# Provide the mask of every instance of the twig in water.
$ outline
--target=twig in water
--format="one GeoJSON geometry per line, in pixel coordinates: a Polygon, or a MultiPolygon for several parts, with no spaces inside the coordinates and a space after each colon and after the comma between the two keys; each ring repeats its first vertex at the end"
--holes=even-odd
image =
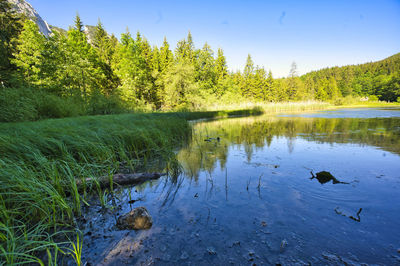
{"type": "Polygon", "coordinates": [[[249,186],[251,181],[251,176],[247,182],[247,188],[246,186],[247,192],[249,190],[249,186]]]}
{"type": "Polygon", "coordinates": [[[259,176],[259,180],[257,188],[260,190],[261,184],[261,179],[263,175],[263,173],[259,176]]]}

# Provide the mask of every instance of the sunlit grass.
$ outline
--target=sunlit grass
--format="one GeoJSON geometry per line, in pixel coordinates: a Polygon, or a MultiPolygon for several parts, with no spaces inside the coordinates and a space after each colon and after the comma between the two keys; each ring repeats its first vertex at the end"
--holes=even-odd
{"type": "Polygon", "coordinates": [[[332,105],[326,102],[314,101],[306,101],[302,102],[283,102],[275,103],[245,102],[236,104],[224,105],[212,105],[206,108],[207,111],[214,111],[223,110],[227,111],[231,110],[252,109],[256,109],[260,110],[264,113],[269,113],[292,112],[296,112],[316,110],[322,110],[327,109],[332,105]]]}

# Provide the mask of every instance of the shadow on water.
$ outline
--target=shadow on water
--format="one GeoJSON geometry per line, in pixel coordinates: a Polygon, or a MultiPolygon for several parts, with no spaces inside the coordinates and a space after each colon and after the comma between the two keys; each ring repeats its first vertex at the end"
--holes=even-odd
{"type": "Polygon", "coordinates": [[[280,264],[284,265],[303,264],[334,265],[367,263],[392,265],[400,262],[396,249],[400,247],[400,206],[395,202],[400,202],[400,177],[399,173],[400,157],[400,119],[396,117],[380,118],[352,118],[270,117],[240,118],[198,122],[193,127],[193,135],[190,143],[178,151],[176,156],[181,168],[169,167],[173,170],[169,176],[133,187],[121,187],[108,197],[108,208],[104,210],[94,202],[85,212],[87,222],[82,225],[84,235],[84,260],[95,265],[134,265],[153,264],[160,265],[183,264],[205,265],[248,264],[280,264]],[[141,231],[114,230],[117,217],[139,206],[146,207],[153,219],[152,229],[141,231]],[[311,169],[321,169],[316,173],[310,173],[311,169]],[[322,185],[327,183],[348,185],[322,185]]]}

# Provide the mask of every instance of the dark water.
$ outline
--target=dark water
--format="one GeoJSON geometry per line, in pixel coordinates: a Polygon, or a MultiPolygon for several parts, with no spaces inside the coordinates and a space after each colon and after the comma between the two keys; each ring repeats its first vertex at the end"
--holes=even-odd
{"type": "Polygon", "coordinates": [[[400,176],[400,111],[393,109],[351,109],[345,110],[276,117],[237,118],[195,123],[192,142],[177,153],[185,173],[176,178],[167,177],[132,188],[120,190],[109,204],[118,207],[104,212],[98,207],[91,207],[86,216],[95,218],[85,227],[84,260],[93,264],[118,265],[125,264],[136,265],[147,264],[166,265],[174,264],[185,265],[238,265],[267,264],[300,265],[306,264],[321,265],[359,264],[363,263],[389,265],[400,264],[400,176]],[[152,229],[145,231],[117,231],[114,225],[116,217],[138,206],[145,206],[153,217],[154,223],[152,229]],[[328,182],[323,184],[312,178],[311,170],[315,173],[328,170],[337,180],[348,184],[328,182]],[[127,204],[130,198],[141,199],[133,204],[127,204]]]}

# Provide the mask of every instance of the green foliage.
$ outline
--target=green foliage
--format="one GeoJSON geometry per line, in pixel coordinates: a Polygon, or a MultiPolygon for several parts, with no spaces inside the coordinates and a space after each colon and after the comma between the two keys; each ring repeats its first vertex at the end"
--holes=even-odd
{"type": "Polygon", "coordinates": [[[163,108],[168,110],[175,109],[181,110],[184,109],[190,109],[191,105],[196,103],[198,88],[195,82],[194,75],[195,71],[193,66],[180,62],[168,68],[163,77],[165,88],[165,94],[163,100],[163,108]]]}
{"type": "Polygon", "coordinates": [[[16,51],[15,55],[14,53],[15,59],[11,61],[17,66],[19,70],[25,78],[26,82],[33,84],[37,84],[41,82],[39,74],[41,69],[40,67],[41,63],[44,59],[42,56],[42,52],[44,49],[45,38],[39,31],[39,29],[35,22],[26,19],[21,33],[18,38],[16,51]]]}
{"type": "Polygon", "coordinates": [[[22,22],[23,18],[18,14],[15,13],[12,8],[10,3],[6,0],[0,0],[0,87],[7,86],[11,83],[12,76],[15,69],[11,63],[12,58],[15,51],[15,40],[18,35],[22,29],[22,22]]]}
{"type": "Polygon", "coordinates": [[[4,89],[0,89],[0,122],[28,121],[30,121],[38,119],[38,112],[36,109],[35,99],[32,96],[32,90],[30,89],[2,88],[4,89]]]}
{"type": "Polygon", "coordinates": [[[311,91],[316,84],[319,83],[320,88],[316,88],[316,92],[320,96],[316,99],[333,99],[336,97],[352,95],[355,96],[365,96],[374,95],[378,96],[379,100],[386,101],[396,101],[397,97],[396,95],[400,95],[399,91],[400,63],[400,54],[395,54],[395,55],[380,61],[358,65],[354,65],[339,67],[328,68],[317,71],[310,72],[301,78],[306,82],[306,90],[311,91]],[[321,90],[325,88],[326,95],[321,90]]]}

